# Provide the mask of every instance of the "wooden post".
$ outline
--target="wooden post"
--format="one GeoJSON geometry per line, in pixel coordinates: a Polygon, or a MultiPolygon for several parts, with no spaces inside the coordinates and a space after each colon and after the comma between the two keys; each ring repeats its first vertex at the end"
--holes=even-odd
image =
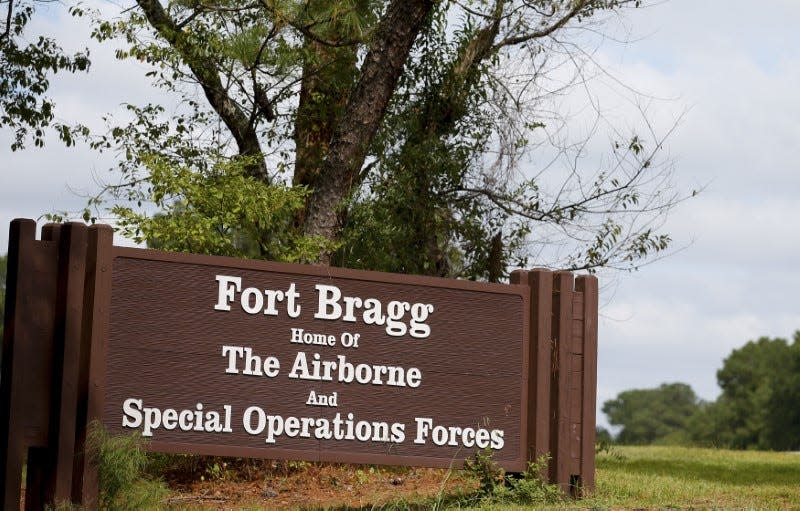
{"type": "Polygon", "coordinates": [[[2,374],[0,385],[0,439],[2,443],[2,485],[3,509],[14,509],[19,506],[22,465],[27,458],[27,470],[25,508],[32,510],[73,499],[72,478],[74,467],[77,402],[81,387],[79,377],[82,355],[81,343],[87,237],[87,227],[79,223],[44,225],[40,242],[35,239],[36,224],[31,220],[14,220],[10,231],[7,302],[2,374]]]}
{"type": "Polygon", "coordinates": [[[47,495],[52,502],[70,501],[72,497],[72,477],[74,458],[77,404],[80,387],[78,375],[81,357],[81,321],[82,317],[87,243],[87,228],[84,224],[72,222],[58,227],[58,275],[55,320],[55,339],[53,347],[53,367],[51,400],[49,455],[48,466],[50,470],[47,495]]]}
{"type": "Polygon", "coordinates": [[[10,225],[2,367],[0,378],[0,489],[4,509],[18,509],[20,500],[22,465],[28,459],[28,474],[26,488],[26,509],[42,508],[47,498],[47,455],[44,449],[48,446],[50,424],[48,405],[51,401],[52,351],[57,272],[57,247],[51,240],[35,241],[36,224],[33,220],[15,219],[10,225]]]}
{"type": "Polygon", "coordinates": [[[528,397],[528,420],[526,445],[529,460],[534,461],[550,452],[550,375],[552,344],[551,339],[553,278],[552,272],[542,269],[536,269],[532,271],[514,271],[511,276],[511,283],[528,286],[530,290],[530,335],[528,397]]]}
{"type": "Polygon", "coordinates": [[[106,225],[93,225],[89,229],[84,300],[82,320],[82,336],[81,343],[83,356],[79,373],[81,393],[78,400],[77,417],[78,429],[76,433],[74,449],[76,453],[73,476],[73,501],[81,503],[86,510],[98,509],[98,487],[97,468],[93,458],[93,453],[87,451],[86,438],[92,422],[101,420],[102,412],[105,351],[109,328],[109,311],[111,295],[111,284],[113,241],[113,229],[106,225]]]}
{"type": "Polygon", "coordinates": [[[534,460],[549,453],[550,461],[547,476],[550,482],[558,484],[565,492],[576,496],[594,491],[594,457],[597,360],[597,318],[598,310],[597,279],[592,276],[580,276],[576,278],[569,272],[551,272],[542,268],[531,271],[514,271],[511,276],[511,283],[528,286],[531,292],[530,307],[531,318],[528,395],[529,411],[526,445],[529,459],[534,460]]]}
{"type": "Polygon", "coordinates": [[[598,282],[595,276],[579,276],[576,282],[576,291],[583,293],[583,320],[582,339],[583,343],[581,400],[582,402],[580,471],[581,477],[580,486],[582,493],[586,494],[595,491],[595,455],[596,421],[597,367],[598,343],[598,282]]]}
{"type": "Polygon", "coordinates": [[[569,415],[571,396],[569,390],[569,369],[572,340],[572,293],[574,285],[574,276],[568,272],[556,272],[554,279],[552,337],[554,343],[551,373],[552,377],[551,390],[551,424],[550,451],[552,458],[550,469],[551,481],[556,483],[566,492],[570,492],[570,450],[570,419],[569,415]]]}

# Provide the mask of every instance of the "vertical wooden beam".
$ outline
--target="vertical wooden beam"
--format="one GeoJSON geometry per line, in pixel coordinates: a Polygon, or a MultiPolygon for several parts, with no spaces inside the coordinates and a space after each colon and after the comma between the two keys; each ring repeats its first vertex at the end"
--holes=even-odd
{"type": "Polygon", "coordinates": [[[552,325],[553,272],[542,269],[536,269],[530,272],[530,283],[533,294],[531,298],[532,350],[532,386],[535,393],[534,414],[528,418],[533,424],[532,450],[531,454],[533,460],[546,455],[550,452],[551,378],[550,374],[553,344],[552,325]]]}
{"type": "Polygon", "coordinates": [[[86,510],[98,509],[98,488],[97,469],[92,453],[87,450],[86,438],[92,421],[98,421],[102,418],[103,390],[106,345],[109,331],[111,291],[111,279],[113,259],[113,229],[107,225],[94,225],[89,228],[84,299],[82,322],[82,336],[81,343],[83,355],[79,372],[79,387],[82,391],[78,401],[75,446],[76,454],[73,476],[73,501],[80,502],[86,510]]]}
{"type": "Polygon", "coordinates": [[[572,294],[574,287],[574,278],[571,272],[556,272],[554,280],[552,336],[555,340],[552,369],[551,400],[552,413],[551,420],[550,450],[553,461],[550,468],[551,480],[559,485],[564,492],[569,492],[571,480],[570,467],[570,428],[569,419],[570,403],[569,382],[569,368],[572,338],[572,294]]]}
{"type": "Polygon", "coordinates": [[[527,386],[528,406],[526,449],[529,461],[535,461],[540,457],[548,454],[550,450],[550,396],[552,339],[551,332],[553,280],[553,273],[544,269],[536,269],[532,271],[514,271],[511,276],[511,283],[528,286],[530,291],[530,325],[529,374],[527,386]]]}
{"type": "Polygon", "coordinates": [[[57,277],[57,248],[53,240],[58,238],[58,229],[53,227],[45,228],[43,241],[35,241],[36,224],[33,220],[17,219],[10,226],[7,294],[0,389],[0,474],[4,510],[13,502],[19,505],[22,463],[27,459],[26,509],[41,509],[49,500],[48,446],[50,441],[50,405],[52,392],[54,324],[57,277]]]}
{"type": "Polygon", "coordinates": [[[599,301],[598,282],[596,276],[579,276],[576,283],[576,290],[583,292],[583,367],[582,410],[581,463],[582,492],[586,494],[594,491],[595,485],[595,453],[596,421],[597,367],[598,343],[598,305],[599,301]]]}
{"type": "Polygon", "coordinates": [[[24,335],[23,324],[20,320],[25,298],[19,278],[30,270],[30,255],[35,238],[36,223],[32,220],[15,219],[11,223],[9,230],[9,241],[2,355],[2,363],[0,375],[0,491],[2,495],[2,509],[19,509],[23,463],[27,454],[23,437],[25,424],[20,419],[24,412],[21,401],[16,398],[16,390],[24,383],[19,360],[23,354],[16,348],[24,335]]]}
{"type": "Polygon", "coordinates": [[[75,441],[77,404],[79,389],[78,375],[81,355],[81,323],[83,304],[87,242],[87,228],[83,223],[71,222],[58,227],[55,233],[58,239],[58,268],[53,353],[53,367],[50,414],[48,455],[47,503],[71,501],[75,441]]]}
{"type": "MultiPolygon", "coordinates": [[[[58,415],[53,413],[53,390],[58,390],[54,375],[60,356],[55,356],[55,322],[56,295],[54,295],[52,305],[52,316],[46,320],[42,317],[36,319],[41,322],[53,322],[50,333],[51,337],[46,343],[47,349],[42,349],[39,356],[47,360],[49,364],[44,384],[47,388],[49,400],[41,403],[42,407],[47,406],[46,428],[47,432],[47,438],[28,449],[25,506],[25,511],[36,511],[44,508],[48,504],[52,503],[53,483],[52,456],[48,445],[51,439],[52,420],[58,415]]],[[[54,248],[53,257],[51,263],[55,269],[55,285],[57,289],[60,228],[60,224],[48,223],[41,227],[41,241],[50,243],[54,248]]],[[[32,272],[24,277],[32,280],[32,272]]]]}

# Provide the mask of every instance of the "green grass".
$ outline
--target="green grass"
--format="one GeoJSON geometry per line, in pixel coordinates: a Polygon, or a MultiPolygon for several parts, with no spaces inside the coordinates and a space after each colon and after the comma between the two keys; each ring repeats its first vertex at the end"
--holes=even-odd
{"type": "MultiPolygon", "coordinates": [[[[599,454],[597,460],[597,488],[593,497],[555,507],[551,505],[532,509],[638,510],[645,509],[664,509],[786,510],[791,509],[800,510],[800,454],[669,447],[613,447],[609,453],[599,454]]],[[[502,510],[523,509],[516,507],[494,507],[502,510]]]]}

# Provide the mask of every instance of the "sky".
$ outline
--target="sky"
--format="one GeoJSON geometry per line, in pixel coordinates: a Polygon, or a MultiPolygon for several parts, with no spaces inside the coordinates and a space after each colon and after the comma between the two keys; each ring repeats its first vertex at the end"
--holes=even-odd
{"type": "MultiPolygon", "coordinates": [[[[633,273],[602,275],[599,333],[598,406],[627,388],[651,388],[666,382],[687,382],[703,400],[713,400],[719,395],[715,374],[730,351],[760,336],[789,338],[800,326],[800,277],[796,254],[800,253],[800,177],[795,151],[800,139],[800,34],[794,25],[800,17],[800,2],[793,0],[765,0],[756,4],[742,0],[670,0],[626,14],[620,33],[627,43],[608,40],[592,56],[608,73],[591,93],[610,117],[625,123],[631,107],[618,87],[603,87],[603,83],[622,84],[651,98],[646,117],[662,132],[677,122],[677,127],[664,145],[664,157],[673,168],[676,189],[687,192],[702,187],[701,193],[672,211],[663,229],[674,239],[674,253],[633,273]]],[[[10,132],[0,130],[0,247],[7,247],[8,223],[15,217],[40,218],[45,212],[80,209],[102,181],[108,180],[114,154],[99,155],[83,147],[66,149],[54,139],[44,148],[10,153],[10,132]]],[[[93,68],[88,76],[59,74],[51,82],[59,119],[81,121],[98,131],[104,127],[103,115],[125,116],[122,101],[159,101],[161,97],[144,78],[145,68],[132,63],[121,65],[113,59],[113,45],[92,46],[93,68]]],[[[39,29],[55,36],[67,48],[83,48],[88,27],[53,7],[35,20],[39,29]]],[[[607,425],[604,415],[598,414],[598,423],[607,425]]]]}

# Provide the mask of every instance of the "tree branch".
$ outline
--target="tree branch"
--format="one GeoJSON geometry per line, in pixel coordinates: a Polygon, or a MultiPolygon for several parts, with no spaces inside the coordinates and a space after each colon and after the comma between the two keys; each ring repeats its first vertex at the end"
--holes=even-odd
{"type": "Polygon", "coordinates": [[[219,77],[219,69],[213,60],[196,52],[192,43],[187,40],[187,36],[163,8],[158,0],[137,0],[149,23],[178,53],[191,70],[204,92],[209,102],[231,132],[237,144],[240,156],[257,156],[248,168],[250,174],[266,182],[270,180],[269,174],[263,159],[257,134],[248,117],[228,94],[219,77]]]}
{"type": "Polygon", "coordinates": [[[13,0],[8,0],[8,4],[6,20],[6,27],[2,35],[0,35],[0,40],[5,39],[10,39],[11,26],[13,18],[13,0]]]}

